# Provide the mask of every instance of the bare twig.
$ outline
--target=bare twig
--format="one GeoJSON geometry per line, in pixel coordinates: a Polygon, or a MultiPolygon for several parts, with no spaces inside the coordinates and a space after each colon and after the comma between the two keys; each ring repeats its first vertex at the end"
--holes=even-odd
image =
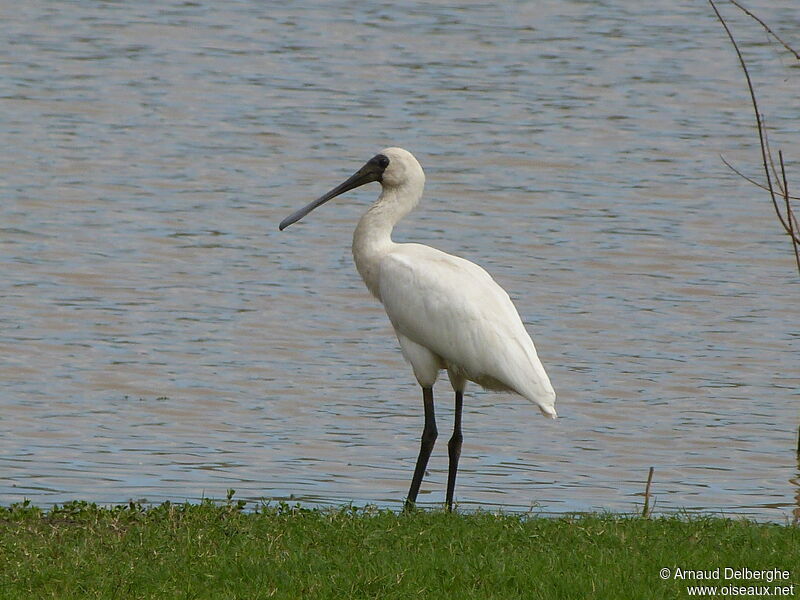
{"type": "Polygon", "coordinates": [[[718,10],[713,0],[709,1],[717,17],[720,21],[734,47],[745,75],[754,109],[759,136],[763,163],[768,184],[768,188],[774,204],[777,208],[777,204],[768,165],[768,159],[760,115],[760,113],[751,79],[745,62],[740,50],[727,24],[718,10]]]}
{"type": "Polygon", "coordinates": [[[764,140],[764,144],[766,148],[766,153],[768,158],[774,184],[778,189],[781,195],[783,195],[783,189],[781,185],[781,179],[778,174],[771,149],[768,130],[765,117],[764,117],[763,112],[760,116],[763,129],[764,140]]]}
{"type": "MultiPolygon", "coordinates": [[[[734,38],[725,21],[718,10],[713,0],[708,0],[724,28],[735,49],[746,78],[751,97],[757,123],[762,155],[762,160],[766,176],[769,193],[778,218],[791,239],[798,270],[800,273],[800,238],[798,238],[799,227],[791,206],[787,175],[782,151],[778,149],[778,156],[780,168],[780,177],[778,174],[769,145],[764,119],[759,110],[751,79],[742,55],[734,38]],[[786,213],[786,220],[782,216],[773,185],[772,177],[776,178],[774,183],[779,189],[784,202],[786,213]],[[771,177],[770,166],[773,172],[771,177]]],[[[766,23],[745,8],[736,0],[729,0],[732,4],[759,23],[778,41],[800,61],[800,54],[794,50],[772,31],[766,23]]],[[[798,435],[797,452],[800,457],[800,429],[798,435]]],[[[738,173],[724,158],[723,162],[738,173]]]]}
{"type": "MultiPolygon", "coordinates": [[[[793,210],[792,211],[789,215],[789,216],[793,223],[795,234],[794,238],[798,238],[799,235],[800,237],[800,224],[798,224],[798,221],[796,216],[793,210]]],[[[790,195],[790,198],[794,199],[794,197],[790,195]]]]}
{"type": "Polygon", "coordinates": [[[650,466],[645,491],[645,495],[644,504],[642,512],[642,518],[649,518],[651,513],[650,502],[650,492],[652,480],[654,472],[654,467],[650,466]]]}
{"type": "Polygon", "coordinates": [[[730,2],[760,24],[771,35],[791,53],[800,61],[800,54],[791,47],[782,39],[762,20],[735,0],[730,0],[730,2]]]}
{"type": "MultiPolygon", "coordinates": [[[[790,235],[798,262],[798,268],[800,272],[800,258],[797,253],[797,245],[798,239],[795,233],[794,218],[790,207],[785,220],[782,214],[773,182],[773,176],[784,200],[788,204],[789,200],[784,177],[779,179],[769,146],[762,116],[760,112],[751,78],[745,61],[737,43],[732,33],[713,0],[708,0],[718,19],[725,30],[735,50],[746,79],[754,111],[759,137],[763,165],[769,194],[776,214],[784,230],[790,235]],[[772,173],[769,171],[772,166],[772,173]]],[[[731,0],[736,6],[754,18],[754,16],[738,4],[731,0]]]]}
{"type": "MultiPolygon", "coordinates": [[[[725,158],[723,155],[720,155],[721,160],[728,168],[741,177],[752,184],[766,191],[769,191],[768,187],[753,179],[743,173],[729,162],[725,158]]],[[[800,200],[800,196],[790,196],[788,197],[792,200],[800,200]]],[[[800,231],[796,225],[795,226],[795,230],[800,231]]]]}
{"type": "Polygon", "coordinates": [[[787,215],[787,219],[789,226],[789,234],[792,240],[798,271],[800,271],[800,247],[794,229],[795,222],[789,198],[788,186],[782,151],[780,149],[778,153],[783,183],[783,191],[787,215]]]}

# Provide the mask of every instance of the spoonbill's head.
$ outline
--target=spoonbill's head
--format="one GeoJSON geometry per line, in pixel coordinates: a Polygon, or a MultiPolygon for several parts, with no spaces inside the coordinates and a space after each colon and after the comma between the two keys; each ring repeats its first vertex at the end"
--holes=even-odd
{"type": "Polygon", "coordinates": [[[389,162],[383,173],[381,180],[382,187],[399,187],[411,184],[424,185],[425,177],[422,168],[416,158],[410,152],[401,148],[393,147],[382,150],[378,156],[382,155],[388,158],[389,162]]]}
{"type": "Polygon", "coordinates": [[[391,147],[381,151],[364,164],[360,169],[344,182],[283,220],[279,226],[280,231],[298,221],[313,210],[329,200],[346,192],[371,182],[379,182],[385,188],[398,188],[410,185],[420,190],[424,184],[425,178],[423,171],[419,163],[411,153],[401,148],[391,147]]]}

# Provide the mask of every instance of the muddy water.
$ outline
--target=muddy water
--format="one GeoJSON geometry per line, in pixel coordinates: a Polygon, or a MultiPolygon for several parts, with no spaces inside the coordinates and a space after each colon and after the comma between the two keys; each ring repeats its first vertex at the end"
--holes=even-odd
{"type": "MultiPolygon", "coordinates": [[[[281,234],[276,224],[294,209],[336,184],[382,147],[396,144],[414,151],[428,172],[426,199],[398,229],[396,240],[428,243],[486,266],[515,299],[559,394],[559,421],[549,422],[522,399],[471,389],[466,403],[464,448],[457,497],[462,506],[542,511],[637,510],[649,466],[653,466],[656,511],[698,510],[782,521],[793,517],[800,493],[795,445],[800,397],[798,276],[765,196],[722,166],[720,153],[758,177],[758,155],[746,90],[731,50],[706,6],[622,1],[464,4],[390,2],[352,9],[350,3],[292,3],[288,9],[261,3],[3,3],[0,186],[0,295],[0,503],[30,499],[42,505],[78,498],[107,502],[223,497],[229,487],[245,499],[294,499],[311,504],[370,503],[399,508],[410,478],[422,425],[421,397],[380,308],[363,289],[348,252],[352,227],[377,190],[371,185],[338,200],[281,234]]],[[[773,132],[771,142],[797,164],[796,92],[800,71],[750,23],[736,19],[773,132]]],[[[419,499],[430,505],[443,501],[447,450],[439,445],[419,499]]],[[[800,12],[763,1],[751,5],[789,37],[800,28],[800,12]]],[[[444,380],[437,388],[440,431],[448,437],[453,401],[444,380]]]]}

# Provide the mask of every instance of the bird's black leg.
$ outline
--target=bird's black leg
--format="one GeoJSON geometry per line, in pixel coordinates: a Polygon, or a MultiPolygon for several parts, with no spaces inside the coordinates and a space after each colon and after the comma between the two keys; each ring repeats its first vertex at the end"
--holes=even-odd
{"type": "Polygon", "coordinates": [[[446,498],[447,510],[452,512],[454,491],[459,458],[460,458],[463,437],[461,429],[461,423],[463,400],[463,391],[455,391],[455,413],[454,428],[452,436],[448,443],[449,461],[449,467],[446,498]]]}
{"type": "Polygon", "coordinates": [[[406,510],[414,507],[431,452],[438,434],[435,419],[432,387],[423,387],[423,396],[425,423],[421,439],[421,445],[411,485],[405,505],[406,510]]]}

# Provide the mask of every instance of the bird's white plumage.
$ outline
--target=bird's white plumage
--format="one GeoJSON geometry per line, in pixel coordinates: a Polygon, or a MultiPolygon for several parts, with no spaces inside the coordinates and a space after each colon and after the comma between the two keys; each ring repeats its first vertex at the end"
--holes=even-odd
{"type": "Polygon", "coordinates": [[[468,379],[488,388],[516,392],[537,405],[543,414],[555,418],[555,393],[528,334],[508,294],[480,267],[466,260],[420,244],[397,244],[391,238],[393,227],[417,205],[424,187],[425,175],[417,161],[407,150],[387,147],[344,182],[284,219],[278,227],[283,230],[332,198],[367,183],[379,181],[382,187],[380,196],[361,218],[353,234],[353,255],[357,269],[370,292],[381,301],[394,328],[404,356],[409,361],[422,388],[425,420],[418,457],[405,507],[413,507],[438,433],[435,420],[433,385],[442,369],[446,369],[455,393],[453,434],[448,443],[449,461],[446,500],[447,509],[452,511],[456,476],[463,438],[461,427],[464,387],[468,379]]]}
{"type": "Polygon", "coordinates": [[[400,342],[405,357],[410,362],[421,385],[431,387],[440,369],[447,369],[454,387],[462,389],[465,378],[487,388],[516,392],[537,405],[545,416],[555,417],[555,392],[538,357],[533,343],[508,295],[483,268],[466,260],[420,244],[397,244],[391,240],[392,227],[415,207],[421,196],[425,179],[421,168],[413,155],[399,148],[388,148],[380,152],[390,160],[382,179],[383,191],[378,199],[362,218],[354,234],[353,253],[357,267],[368,288],[383,304],[400,342]]]}
{"type": "MultiPolygon", "coordinates": [[[[516,392],[538,405],[545,415],[554,416],[555,393],[537,355],[534,345],[508,295],[481,267],[463,259],[420,244],[397,244],[380,262],[380,296],[393,327],[397,333],[428,349],[451,374],[477,383],[485,388],[516,392]]],[[[434,365],[418,365],[420,358],[403,352],[416,371],[429,372],[434,365]]]]}

